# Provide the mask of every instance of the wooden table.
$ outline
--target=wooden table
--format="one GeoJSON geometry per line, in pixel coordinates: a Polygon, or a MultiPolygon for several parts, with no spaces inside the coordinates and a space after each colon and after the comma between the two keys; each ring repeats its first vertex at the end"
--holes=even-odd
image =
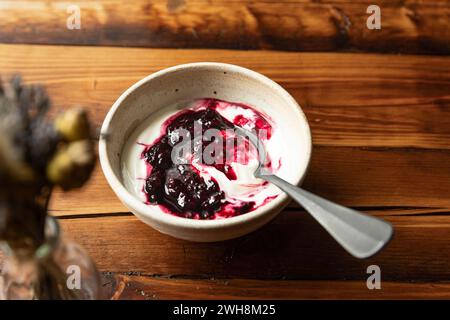
{"type": "Polygon", "coordinates": [[[218,61],[237,64],[261,72],[279,83],[290,92],[303,108],[310,122],[314,141],[313,160],[304,187],[332,200],[390,221],[395,226],[395,237],[385,250],[369,260],[357,260],[348,255],[298,205],[292,204],[274,221],[258,231],[238,239],[217,243],[201,244],[178,240],[161,234],[138,221],[117,199],[106,182],[99,167],[86,187],[71,193],[55,192],[50,211],[58,217],[67,236],[83,245],[102,271],[105,288],[112,298],[138,299],[279,298],[293,299],[310,298],[450,298],[450,57],[450,1],[378,1],[382,11],[382,30],[368,30],[366,8],[371,2],[289,0],[274,2],[269,1],[181,0],[97,1],[73,1],[81,10],[81,29],[66,29],[67,1],[0,1],[0,72],[4,74],[21,73],[27,83],[44,83],[53,99],[55,110],[80,105],[87,107],[94,122],[99,126],[114,100],[134,82],[160,69],[182,63],[198,61],[218,61]],[[381,267],[382,290],[367,290],[367,269],[371,264],[381,267]]]}

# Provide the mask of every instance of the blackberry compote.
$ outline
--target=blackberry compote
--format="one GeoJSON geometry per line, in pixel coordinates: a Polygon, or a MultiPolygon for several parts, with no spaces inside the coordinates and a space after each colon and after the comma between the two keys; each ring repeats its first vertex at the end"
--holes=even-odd
{"type": "MultiPolygon", "coordinates": [[[[146,146],[141,155],[147,165],[147,175],[143,189],[149,204],[158,204],[165,211],[185,218],[202,219],[214,219],[217,212],[222,212],[224,216],[231,216],[246,213],[255,209],[255,203],[251,201],[230,204],[227,200],[225,194],[220,188],[218,182],[212,177],[204,179],[197,167],[193,165],[205,153],[205,149],[211,144],[216,144],[214,149],[219,151],[212,154],[214,161],[208,165],[224,173],[228,180],[236,180],[236,175],[230,163],[226,161],[224,156],[227,151],[228,146],[238,147],[236,141],[226,142],[230,139],[237,139],[237,137],[227,133],[229,129],[233,129],[235,125],[242,125],[245,121],[242,116],[231,122],[222,116],[216,109],[220,100],[210,99],[204,99],[201,108],[184,110],[171,117],[164,123],[161,136],[151,145],[146,146]],[[210,129],[217,129],[221,134],[222,139],[215,139],[206,143],[203,134],[210,129]],[[183,143],[185,138],[190,139],[190,144],[187,152],[180,156],[174,149],[179,143],[183,143]],[[173,153],[177,155],[173,160],[172,158],[173,153]],[[198,135],[201,139],[195,139],[198,135]]],[[[260,128],[270,128],[269,124],[265,120],[259,120],[260,128]]],[[[248,146],[249,142],[247,140],[243,145],[248,146]]]]}

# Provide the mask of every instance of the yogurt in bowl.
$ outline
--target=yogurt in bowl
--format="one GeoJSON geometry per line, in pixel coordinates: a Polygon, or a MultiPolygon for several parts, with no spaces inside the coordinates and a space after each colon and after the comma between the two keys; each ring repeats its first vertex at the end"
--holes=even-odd
{"type": "Polygon", "coordinates": [[[125,158],[122,163],[122,177],[126,188],[149,205],[158,205],[162,211],[182,217],[194,219],[223,219],[251,212],[275,199],[281,192],[277,187],[261,179],[256,178],[253,174],[259,163],[257,149],[244,137],[235,134],[234,127],[239,126],[257,133],[268,151],[266,167],[275,174],[282,166],[281,154],[282,136],[269,116],[261,113],[253,107],[240,103],[228,102],[212,98],[204,98],[162,110],[148,117],[136,130],[128,140],[123,153],[125,158]],[[184,154],[175,153],[181,143],[183,148],[184,154]],[[182,132],[186,134],[181,140],[182,132]]]}
{"type": "Polygon", "coordinates": [[[217,241],[237,237],[257,229],[275,217],[287,203],[288,197],[276,187],[252,176],[258,164],[257,153],[249,142],[233,134],[233,126],[241,126],[248,130],[255,130],[265,144],[269,159],[265,166],[282,178],[294,184],[300,184],[307,170],[311,153],[311,136],[307,121],[299,106],[287,92],[271,80],[253,71],[237,66],[219,63],[194,63],[169,68],[148,76],[131,87],[116,101],[106,117],[102,127],[99,147],[100,161],[107,180],[118,197],[138,218],[160,231],[178,238],[196,241],[217,241]],[[212,139],[204,139],[205,129],[215,129],[217,135],[212,139]],[[200,130],[200,139],[196,136],[198,124],[204,126],[200,130]],[[187,147],[181,141],[191,141],[187,147]],[[186,134],[180,140],[180,132],[186,134]],[[205,159],[205,154],[214,160],[205,159]]]}

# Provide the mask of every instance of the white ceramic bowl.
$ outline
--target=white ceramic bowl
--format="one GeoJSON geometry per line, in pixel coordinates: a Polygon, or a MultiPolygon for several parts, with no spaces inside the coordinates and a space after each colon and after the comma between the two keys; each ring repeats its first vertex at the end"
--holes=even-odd
{"type": "Polygon", "coordinates": [[[305,116],[298,104],[283,88],[265,76],[245,68],[229,64],[204,62],[180,65],[159,71],[135,83],[120,96],[109,111],[102,125],[99,147],[99,157],[104,174],[111,187],[121,201],[141,220],[161,232],[177,238],[203,242],[219,241],[237,237],[255,230],[273,219],[285,206],[290,199],[283,193],[275,199],[251,212],[226,219],[212,220],[192,220],[164,213],[156,206],[148,205],[124,187],[121,171],[123,147],[130,136],[143,120],[157,110],[173,105],[178,102],[210,97],[249,104],[269,115],[275,122],[276,130],[281,130],[286,138],[283,148],[282,165],[285,169],[278,175],[293,184],[301,184],[309,164],[312,146],[310,130],[305,116]]]}

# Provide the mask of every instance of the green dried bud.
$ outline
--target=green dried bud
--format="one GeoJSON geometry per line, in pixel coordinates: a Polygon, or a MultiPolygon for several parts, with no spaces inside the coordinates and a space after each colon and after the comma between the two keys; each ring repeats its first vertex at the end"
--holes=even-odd
{"type": "Polygon", "coordinates": [[[60,146],[60,147],[47,165],[47,179],[54,184],[60,186],[65,190],[81,187],[89,178],[94,166],[95,160],[94,148],[89,140],[82,140],[80,141],[72,142],[67,145],[60,146]]]}
{"type": "Polygon", "coordinates": [[[90,137],[90,129],[89,122],[86,111],[80,108],[74,108],[76,109],[71,109],[64,112],[57,117],[54,122],[54,126],[59,133],[66,141],[70,142],[87,139],[90,137]]]}

